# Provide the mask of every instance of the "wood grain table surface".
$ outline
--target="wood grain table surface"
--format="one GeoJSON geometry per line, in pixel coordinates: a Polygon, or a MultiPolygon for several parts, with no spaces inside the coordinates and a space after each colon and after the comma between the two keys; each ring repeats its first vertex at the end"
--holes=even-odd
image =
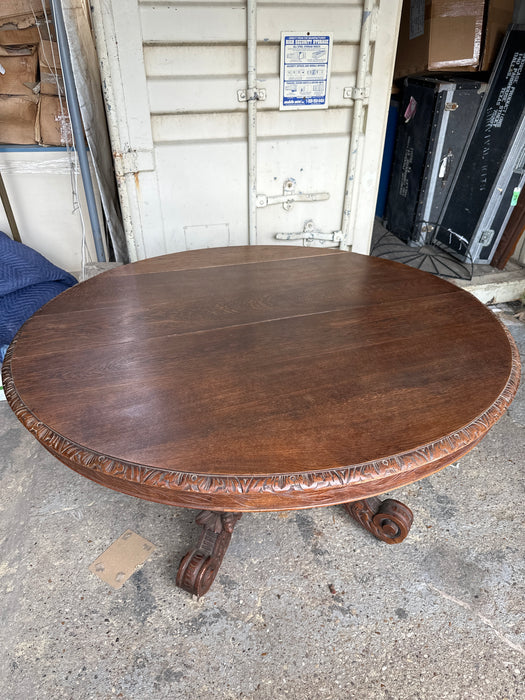
{"type": "Polygon", "coordinates": [[[10,348],[2,368],[6,397],[20,420],[51,453],[77,472],[111,488],[157,502],[220,511],[282,510],[349,502],[373,496],[428,475],[449,464],[473,447],[507,408],[518,387],[520,367],[515,345],[493,313],[468,293],[439,278],[393,262],[335,250],[276,246],[256,246],[191,251],[154,258],[111,270],[62,293],[26,322],[10,348]]]}

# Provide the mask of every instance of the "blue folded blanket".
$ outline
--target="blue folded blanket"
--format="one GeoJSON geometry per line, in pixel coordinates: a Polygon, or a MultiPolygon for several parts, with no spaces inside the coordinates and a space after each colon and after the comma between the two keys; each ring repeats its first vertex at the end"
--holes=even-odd
{"type": "Polygon", "coordinates": [[[13,240],[0,230],[0,362],[2,361],[6,350],[18,330],[29,317],[51,299],[77,282],[73,276],[52,264],[40,254],[27,246],[13,240]]]}

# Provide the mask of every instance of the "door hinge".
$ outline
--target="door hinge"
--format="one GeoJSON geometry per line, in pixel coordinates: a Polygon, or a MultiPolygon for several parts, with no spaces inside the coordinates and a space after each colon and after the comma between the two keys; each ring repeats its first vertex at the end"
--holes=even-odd
{"type": "Polygon", "coordinates": [[[259,208],[281,203],[286,212],[290,210],[295,202],[308,202],[329,200],[330,194],[326,192],[316,193],[304,193],[295,191],[296,183],[294,179],[290,178],[283,183],[283,195],[268,196],[264,194],[257,194],[257,207],[259,208]]]}
{"type": "Polygon", "coordinates": [[[338,247],[343,241],[343,235],[342,231],[334,231],[330,233],[323,233],[313,220],[307,220],[304,224],[303,232],[299,233],[277,233],[274,237],[278,240],[303,240],[304,247],[338,247]]]}

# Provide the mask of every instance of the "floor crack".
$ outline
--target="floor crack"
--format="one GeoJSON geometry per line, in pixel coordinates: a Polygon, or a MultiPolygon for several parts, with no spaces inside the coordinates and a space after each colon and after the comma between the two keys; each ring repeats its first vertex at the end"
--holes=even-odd
{"type": "Polygon", "coordinates": [[[482,622],[490,627],[500,639],[513,649],[525,656],[525,649],[520,645],[507,638],[492,622],[492,621],[477,611],[472,605],[453,596],[441,590],[429,583],[426,583],[427,587],[431,590],[437,593],[444,598],[468,610],[479,618],[482,622]]]}

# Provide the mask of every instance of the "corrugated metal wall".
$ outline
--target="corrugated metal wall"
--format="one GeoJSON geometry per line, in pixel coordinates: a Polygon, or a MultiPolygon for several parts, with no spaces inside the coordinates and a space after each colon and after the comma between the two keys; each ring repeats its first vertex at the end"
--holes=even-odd
{"type": "MultiPolygon", "coordinates": [[[[105,25],[105,43],[118,42],[139,23],[144,75],[138,75],[141,61],[126,62],[121,50],[117,60],[121,76],[116,76],[116,62],[109,60],[107,70],[113,83],[118,79],[139,100],[146,101],[150,124],[153,159],[148,176],[136,182],[139,192],[128,183],[124,196],[139,198],[131,206],[145,209],[141,217],[129,215],[138,257],[198,247],[248,243],[247,132],[247,103],[238,101],[237,90],[246,87],[247,55],[246,5],[242,2],[138,1],[135,17],[128,6],[125,18],[117,0],[100,0],[100,4],[112,7],[115,37],[105,25]]],[[[298,233],[311,218],[319,230],[330,233],[341,228],[353,102],[343,97],[344,88],[354,86],[363,9],[361,0],[323,2],[266,0],[257,3],[258,45],[258,87],[266,89],[266,101],[258,103],[258,192],[269,196],[282,194],[284,181],[294,178],[298,192],[330,192],[327,201],[295,203],[289,211],[276,204],[259,210],[257,243],[276,243],[275,232],[298,233]],[[333,32],[334,39],[328,110],[278,111],[281,31],[333,32]]],[[[356,217],[353,249],[367,253],[372,224],[401,0],[378,2],[374,25],[370,64],[371,88],[361,159],[363,163],[355,199],[356,217]]],[[[121,122],[131,119],[116,97],[110,108],[121,122]]],[[[144,149],[144,144],[135,145],[132,133],[117,151],[144,149]]]]}

